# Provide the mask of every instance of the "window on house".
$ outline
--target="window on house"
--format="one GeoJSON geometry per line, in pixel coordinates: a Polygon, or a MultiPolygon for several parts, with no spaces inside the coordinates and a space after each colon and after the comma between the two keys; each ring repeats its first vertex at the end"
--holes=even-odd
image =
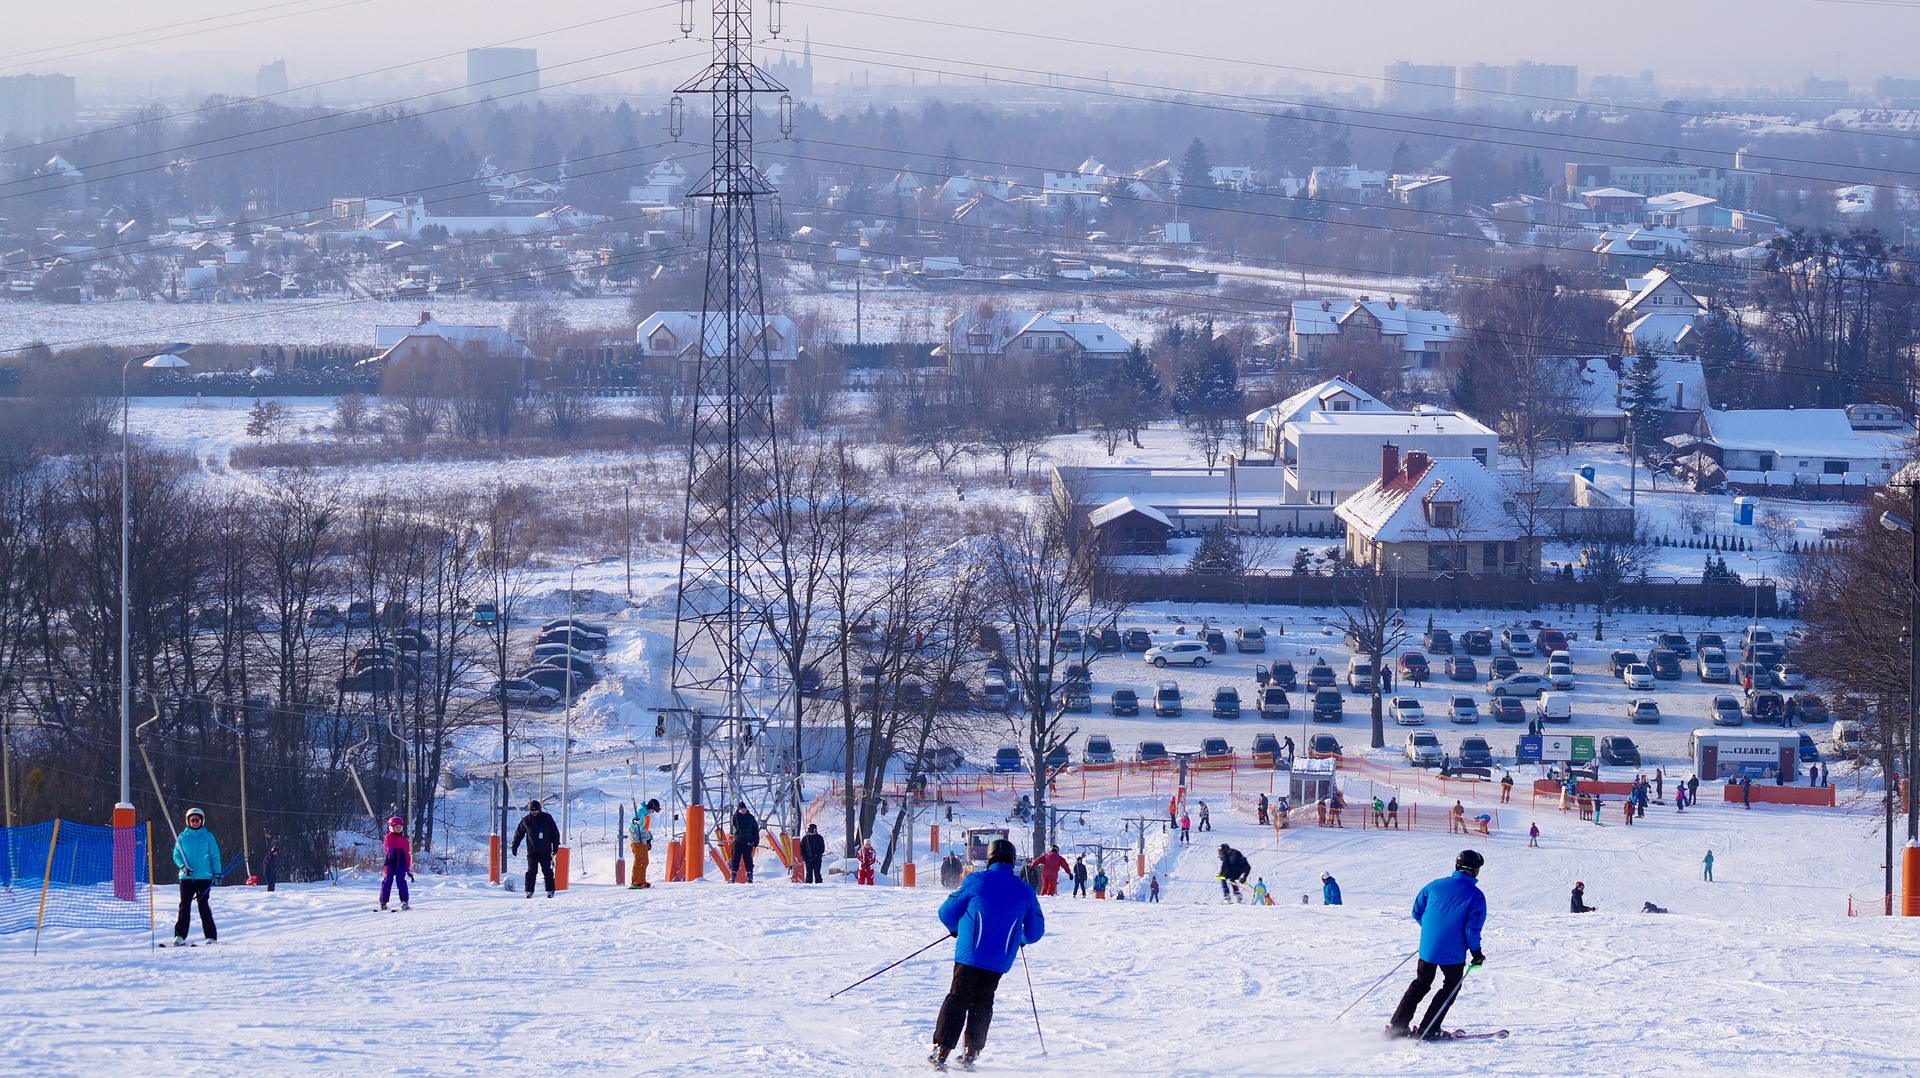
{"type": "Polygon", "coordinates": [[[1483,466],[1487,466],[1489,458],[1488,452],[1485,448],[1472,449],[1472,457],[1483,466]]]}
{"type": "Polygon", "coordinates": [[[1516,563],[1518,559],[1518,543],[1509,541],[1503,544],[1503,559],[1506,564],[1511,565],[1516,563]]]}
{"type": "Polygon", "coordinates": [[[1452,528],[1458,526],[1458,503],[1448,502],[1434,502],[1429,505],[1429,520],[1432,526],[1442,528],[1452,528]]]}
{"type": "Polygon", "coordinates": [[[1453,571],[1463,568],[1465,558],[1464,547],[1450,544],[1428,544],[1428,566],[1433,571],[1453,571]]]}
{"type": "Polygon", "coordinates": [[[1483,569],[1491,570],[1498,567],[1500,560],[1500,544],[1496,543],[1483,543],[1482,560],[1483,569]]]}
{"type": "Polygon", "coordinates": [[[1849,473],[1849,462],[1842,460],[1828,460],[1823,462],[1823,474],[1832,475],[1843,475],[1849,473]]]}
{"type": "Polygon", "coordinates": [[[1331,411],[1344,412],[1353,410],[1351,402],[1344,400],[1337,400],[1332,403],[1331,411]]]}

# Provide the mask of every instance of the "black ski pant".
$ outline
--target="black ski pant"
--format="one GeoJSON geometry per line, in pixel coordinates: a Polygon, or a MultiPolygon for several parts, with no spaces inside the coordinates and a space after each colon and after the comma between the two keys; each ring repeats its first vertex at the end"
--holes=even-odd
{"type": "Polygon", "coordinates": [[[752,844],[737,840],[731,845],[731,859],[729,867],[729,877],[736,881],[752,882],[753,856],[757,844],[752,844]]]}
{"type": "Polygon", "coordinates": [[[1073,895],[1076,897],[1084,897],[1087,893],[1087,881],[1083,878],[1076,878],[1074,882],[1074,888],[1073,895]]]}
{"type": "Polygon", "coordinates": [[[1454,1000],[1465,969],[1465,963],[1438,965],[1422,959],[1417,962],[1416,976],[1404,993],[1391,1019],[1391,1026],[1396,1029],[1407,1029],[1419,1004],[1431,988],[1436,970],[1444,976],[1441,991],[1436,995],[1416,1033],[1422,1036],[1441,1029],[1448,1010],[1454,1000]]]}
{"type": "Polygon", "coordinates": [[[984,1048],[993,1010],[994,996],[1002,974],[955,962],[952,981],[937,1018],[934,1039],[937,1046],[950,1052],[960,1043],[964,1028],[967,1051],[976,1055],[984,1048]]]}
{"type": "Polygon", "coordinates": [[[192,909],[197,904],[200,921],[204,938],[209,941],[217,941],[217,930],[210,910],[209,897],[213,880],[183,879],[179,881],[179,908],[174,933],[176,939],[185,938],[190,927],[192,909]]]}
{"type": "Polygon", "coordinates": [[[556,891],[553,857],[551,852],[536,853],[529,849],[528,858],[528,865],[525,875],[525,892],[529,894],[533,893],[536,881],[536,872],[543,872],[547,892],[551,894],[556,891]]]}
{"type": "Polygon", "coordinates": [[[808,884],[818,884],[823,882],[822,875],[822,858],[805,858],[804,863],[804,882],[808,884]]]}

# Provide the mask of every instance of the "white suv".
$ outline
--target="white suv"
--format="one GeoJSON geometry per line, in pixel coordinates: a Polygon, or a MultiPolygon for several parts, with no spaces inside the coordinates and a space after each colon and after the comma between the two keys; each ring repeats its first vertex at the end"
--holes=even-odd
{"type": "Polygon", "coordinates": [[[1404,749],[1405,756],[1409,763],[1419,766],[1437,766],[1443,762],[1444,752],[1436,735],[1429,731],[1421,730],[1410,732],[1407,736],[1404,749]]]}
{"type": "Polygon", "coordinates": [[[1177,640],[1154,646],[1144,653],[1143,659],[1155,666],[1163,668],[1170,664],[1184,664],[1198,667],[1207,665],[1209,659],[1207,646],[1202,640],[1177,640]]]}

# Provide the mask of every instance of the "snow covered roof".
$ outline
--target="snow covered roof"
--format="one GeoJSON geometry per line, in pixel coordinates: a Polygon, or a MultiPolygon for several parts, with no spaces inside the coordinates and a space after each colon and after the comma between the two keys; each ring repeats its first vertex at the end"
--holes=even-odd
{"type": "Polygon", "coordinates": [[[480,346],[486,355],[498,357],[534,358],[524,338],[500,326],[469,326],[440,323],[428,312],[424,312],[419,323],[411,326],[376,325],[376,346],[387,351],[410,337],[438,337],[461,349],[471,344],[480,346]]]}
{"type": "Polygon", "coordinates": [[[1627,326],[1625,332],[1633,342],[1636,352],[1663,351],[1684,346],[1694,334],[1695,321],[1692,315],[1672,313],[1650,313],[1636,319],[1627,326]]]}
{"type": "Polygon", "coordinates": [[[1580,192],[1583,198],[1623,198],[1642,199],[1645,197],[1635,192],[1615,187],[1601,187],[1580,192]]]}
{"type": "Polygon", "coordinates": [[[1691,257],[1693,250],[1691,240],[1686,233],[1676,229],[1632,226],[1605,230],[1592,250],[1603,255],[1678,256],[1691,257]]]}
{"type": "Polygon", "coordinates": [[[1470,416],[1456,411],[1425,410],[1416,412],[1342,412],[1320,411],[1310,413],[1297,426],[1302,432],[1377,435],[1389,438],[1398,435],[1479,435],[1497,439],[1497,432],[1470,416]]]}
{"type": "Polygon", "coordinates": [[[1351,528],[1374,541],[1391,543],[1431,541],[1457,542],[1518,540],[1525,533],[1505,507],[1512,498],[1502,478],[1472,458],[1432,458],[1420,469],[1418,454],[1410,454],[1394,481],[1383,484],[1378,478],[1339,505],[1335,514],[1351,528]],[[1456,522],[1450,526],[1435,525],[1430,506],[1456,504],[1456,522]]]}
{"type": "MultiPolygon", "coordinates": [[[[652,314],[638,324],[634,340],[643,346],[652,342],[656,334],[664,329],[673,339],[672,351],[678,354],[696,354],[699,346],[701,311],[660,311],[652,314]]],[[[767,343],[771,359],[791,361],[797,357],[797,331],[792,320],[786,314],[767,315],[766,324],[773,334],[767,343]]],[[[709,336],[719,341],[725,334],[724,321],[718,311],[708,315],[709,336]]]]}
{"type": "Polygon", "coordinates": [[[1908,438],[1903,431],[1855,430],[1844,409],[1751,409],[1743,410],[1707,410],[1700,418],[1707,432],[1707,440],[1724,450],[1770,451],[1783,456],[1838,459],[1880,459],[1905,455],[1908,438]]]}
{"type": "Polygon", "coordinates": [[[1305,415],[1315,411],[1325,410],[1328,398],[1342,393],[1356,398],[1354,411],[1392,411],[1390,407],[1366,391],[1343,378],[1335,377],[1297,393],[1276,404],[1257,410],[1246,417],[1246,422],[1267,425],[1281,425],[1298,421],[1305,415]]]}
{"type": "Polygon", "coordinates": [[[1674,212],[1710,206],[1717,203],[1717,199],[1707,196],[1685,191],[1676,191],[1648,197],[1646,201],[1647,211],[1674,212]]]}
{"type": "MultiPolygon", "coordinates": [[[[1634,362],[1634,357],[1602,356],[1567,357],[1568,362],[1575,365],[1575,377],[1586,387],[1584,405],[1590,415],[1623,415],[1620,379],[1621,371],[1634,362]]],[[[1658,398],[1660,407],[1679,410],[1699,410],[1706,405],[1706,388],[1703,371],[1697,357],[1686,355],[1660,355],[1658,362],[1658,398]],[[1673,400],[1676,382],[1679,386],[1679,401],[1673,400]]]]}
{"type": "Polygon", "coordinates": [[[1444,312],[1412,309],[1395,300],[1381,301],[1363,299],[1330,301],[1298,300],[1291,305],[1292,331],[1299,335],[1337,335],[1342,325],[1358,309],[1363,309],[1380,323],[1382,336],[1404,336],[1403,348],[1408,351],[1424,351],[1428,342],[1452,340],[1460,333],[1455,319],[1444,312]]]}
{"type": "Polygon", "coordinates": [[[1631,312],[1643,307],[1661,306],[1696,312],[1704,310],[1704,304],[1683,285],[1665,267],[1655,267],[1642,277],[1628,282],[1634,293],[1621,307],[1621,312],[1631,312]],[[1661,302],[1652,302],[1657,294],[1661,302]]]}
{"type": "Polygon", "coordinates": [[[1131,513],[1138,513],[1171,529],[1172,523],[1169,517],[1152,506],[1136,502],[1133,498],[1124,496],[1090,511],[1088,519],[1091,525],[1099,527],[1131,513]]]}

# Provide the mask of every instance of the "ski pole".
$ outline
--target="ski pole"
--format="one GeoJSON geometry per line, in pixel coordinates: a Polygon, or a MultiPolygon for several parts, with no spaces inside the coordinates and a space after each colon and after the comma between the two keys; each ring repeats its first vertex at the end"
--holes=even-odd
{"type": "MultiPolygon", "coordinates": [[[[1469,964],[1463,970],[1460,978],[1455,983],[1442,1005],[1433,1013],[1439,1016],[1439,1020],[1443,1022],[1446,1015],[1464,983],[1467,974],[1481,967],[1476,964],[1469,964]]],[[[1419,1032],[1419,1036],[1423,1038],[1436,1031],[1428,1028],[1423,1025],[1419,1032]]]]}
{"type": "Polygon", "coordinates": [[[1335,1018],[1336,1022],[1374,992],[1377,988],[1401,969],[1418,952],[1411,952],[1371,986],[1359,997],[1351,1003],[1335,1018]]]}
{"type": "Polygon", "coordinates": [[[951,934],[945,934],[910,954],[829,995],[826,999],[830,1000],[893,969],[945,941],[952,938],[951,934]]]}
{"type": "Polygon", "coordinates": [[[1031,979],[1030,967],[1025,959],[1024,946],[1020,952],[1023,969],[1029,988],[1030,1005],[1032,1009],[1040,1049],[1043,1056],[1047,1055],[1044,1043],[1044,1039],[1037,1011],[1037,1001],[1035,996],[1031,979]]]}

